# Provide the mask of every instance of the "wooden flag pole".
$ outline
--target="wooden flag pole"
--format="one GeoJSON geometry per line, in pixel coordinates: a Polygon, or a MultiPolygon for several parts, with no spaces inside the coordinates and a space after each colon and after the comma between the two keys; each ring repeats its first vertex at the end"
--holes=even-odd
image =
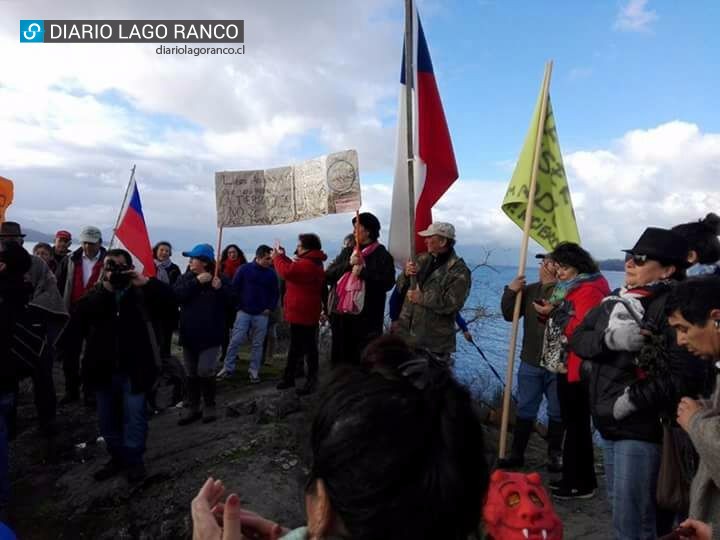
{"type": "Polygon", "coordinates": [[[221,251],[223,232],[223,226],[220,226],[218,232],[217,246],[216,255],[216,264],[215,268],[214,277],[218,277],[219,276],[221,261],[221,251]]]}
{"type": "MultiPolygon", "coordinates": [[[[406,126],[407,164],[408,186],[408,201],[410,261],[415,262],[415,197],[414,174],[413,101],[414,72],[413,27],[414,6],[413,0],[405,0],[405,70],[406,126]]],[[[416,277],[411,275],[409,288],[413,289],[417,287],[416,277]]]]}
{"type": "MultiPolygon", "coordinates": [[[[536,192],[538,168],[546,117],[550,81],[552,72],[553,62],[551,59],[546,65],[542,90],[542,99],[537,128],[535,146],[532,165],[530,186],[524,224],[520,255],[518,276],[525,276],[528,245],[536,192]]],[[[505,388],[503,395],[503,400],[500,439],[499,444],[499,458],[505,458],[506,448],[514,367],[515,353],[518,333],[523,291],[521,289],[516,295],[513,314],[511,338],[509,346],[505,388]]]]}
{"type": "Polygon", "coordinates": [[[116,233],[117,228],[121,219],[123,210],[126,206],[129,194],[131,184],[135,175],[136,166],[137,165],[133,164],[130,177],[127,185],[125,195],[116,220],[113,230],[112,236],[110,242],[107,246],[112,246],[116,233]]]}

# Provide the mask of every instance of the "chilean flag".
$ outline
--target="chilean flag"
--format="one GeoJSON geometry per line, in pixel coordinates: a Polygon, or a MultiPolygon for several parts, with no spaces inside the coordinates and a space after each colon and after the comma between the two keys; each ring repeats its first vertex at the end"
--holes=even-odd
{"type": "Polygon", "coordinates": [[[156,271],[150,241],[144,217],[138,188],[133,173],[128,190],[128,194],[120,215],[111,247],[124,249],[132,255],[136,271],[148,277],[155,277],[156,271]]]}
{"type": "Polygon", "coordinates": [[[408,104],[406,99],[405,56],[403,51],[396,162],[393,191],[389,249],[397,264],[402,265],[410,258],[409,240],[407,138],[406,106],[412,107],[414,169],[416,253],[426,251],[425,242],[416,233],[427,228],[432,222],[432,208],[458,177],[458,171],[451,140],[435,78],[428,48],[417,10],[412,7],[414,68],[412,87],[412,103],[408,104]]]}

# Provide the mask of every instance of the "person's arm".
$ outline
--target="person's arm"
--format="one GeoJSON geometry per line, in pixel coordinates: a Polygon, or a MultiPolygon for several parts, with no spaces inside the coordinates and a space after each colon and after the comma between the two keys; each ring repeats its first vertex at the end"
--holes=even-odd
{"type": "Polygon", "coordinates": [[[607,351],[604,339],[604,331],[607,324],[608,312],[607,314],[608,303],[603,303],[589,311],[582,320],[573,330],[572,335],[569,341],[569,349],[576,353],[580,357],[586,360],[590,360],[600,356],[607,351]]]}
{"type": "Polygon", "coordinates": [[[572,300],[572,308],[570,317],[564,330],[564,335],[569,339],[572,337],[575,330],[580,324],[588,313],[601,302],[605,296],[603,292],[593,286],[586,286],[578,289],[572,300]]]}
{"type": "Polygon", "coordinates": [[[384,291],[388,291],[393,288],[395,281],[395,273],[394,260],[388,251],[384,248],[378,248],[373,255],[367,258],[361,271],[359,277],[367,282],[373,282],[376,287],[384,291]]]}
{"type": "Polygon", "coordinates": [[[269,305],[265,308],[272,312],[277,307],[279,300],[279,285],[277,275],[274,270],[269,270],[272,274],[272,281],[269,285],[269,295],[268,299],[269,305]]]}
{"type": "Polygon", "coordinates": [[[388,303],[389,317],[392,322],[397,321],[400,315],[402,308],[403,303],[403,299],[399,291],[398,287],[395,287],[392,292],[389,299],[388,303]]]}
{"type": "Polygon", "coordinates": [[[697,452],[701,460],[708,471],[713,481],[716,485],[720,485],[720,416],[710,416],[701,409],[690,420],[688,428],[688,433],[697,452]]]}
{"type": "Polygon", "coordinates": [[[57,286],[61,296],[64,296],[67,278],[69,260],[69,256],[65,256],[61,261],[57,268],[55,274],[57,281],[57,286]]]}
{"type": "Polygon", "coordinates": [[[463,317],[459,311],[456,316],[456,323],[457,325],[463,333],[465,333],[469,331],[467,322],[466,321],[463,317]]]}
{"type": "Polygon", "coordinates": [[[273,266],[278,275],[285,280],[296,281],[303,276],[302,270],[297,262],[293,262],[286,254],[278,254],[273,259],[273,266]]]}
{"type": "Polygon", "coordinates": [[[533,288],[532,290],[533,285],[527,286],[525,284],[525,279],[522,275],[513,279],[504,289],[501,299],[501,311],[505,321],[510,322],[513,320],[514,308],[517,294],[521,289],[523,292],[521,299],[520,318],[524,317],[526,303],[529,295],[532,294],[533,288]]]}
{"type": "Polygon", "coordinates": [[[461,310],[470,292],[471,282],[471,276],[468,268],[464,268],[459,272],[455,272],[447,288],[443,290],[432,289],[428,290],[422,290],[421,298],[418,303],[423,306],[436,313],[447,315],[455,313],[461,310]]]}
{"type": "Polygon", "coordinates": [[[190,272],[188,272],[179,277],[172,288],[177,302],[182,305],[188,302],[200,288],[200,285],[195,275],[190,272]]]}
{"type": "Polygon", "coordinates": [[[326,278],[329,285],[335,284],[346,272],[352,270],[349,261],[350,255],[352,251],[352,248],[344,248],[332,263],[327,268],[325,272],[326,278]]]}

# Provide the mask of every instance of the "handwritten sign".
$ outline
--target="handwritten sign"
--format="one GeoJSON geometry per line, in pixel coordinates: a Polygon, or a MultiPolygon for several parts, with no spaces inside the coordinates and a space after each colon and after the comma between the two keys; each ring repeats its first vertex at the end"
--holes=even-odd
{"type": "Polygon", "coordinates": [[[336,213],[353,212],[361,206],[361,195],[357,152],[353,149],[323,156],[294,165],[263,170],[215,172],[218,227],[236,227],[254,225],[270,225],[296,222],[336,213]]]}

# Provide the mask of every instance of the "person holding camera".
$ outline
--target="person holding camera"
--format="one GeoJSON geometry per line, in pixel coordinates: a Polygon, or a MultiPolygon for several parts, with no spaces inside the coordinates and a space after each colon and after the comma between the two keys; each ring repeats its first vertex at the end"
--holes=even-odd
{"type": "Polygon", "coordinates": [[[101,277],[97,285],[78,301],[72,318],[60,340],[86,339],[85,363],[89,379],[96,391],[99,430],[105,440],[111,459],[92,476],[99,482],[125,472],[130,482],[142,480],[146,474],[143,458],[148,429],[146,413],[146,394],[153,386],[160,364],[159,350],[153,324],[173,306],[174,298],[170,287],[156,279],[149,279],[134,270],[131,255],[123,249],[111,249],[106,254],[101,277]]]}

